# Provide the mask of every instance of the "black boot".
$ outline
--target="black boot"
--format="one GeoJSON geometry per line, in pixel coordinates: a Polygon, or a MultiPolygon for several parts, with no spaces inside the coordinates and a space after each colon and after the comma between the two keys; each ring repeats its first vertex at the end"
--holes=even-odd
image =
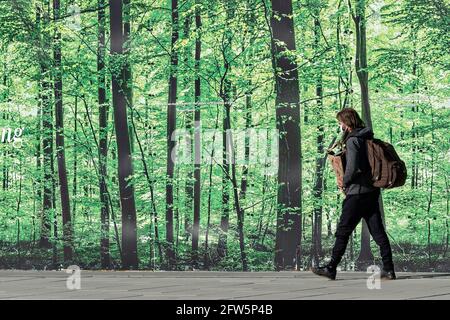
{"type": "Polygon", "coordinates": [[[396,276],[394,270],[395,269],[387,270],[383,268],[380,275],[380,278],[384,280],[395,280],[396,278],[396,276]]]}
{"type": "Polygon", "coordinates": [[[336,270],[336,266],[331,263],[328,263],[327,265],[316,267],[318,268],[314,267],[310,270],[314,273],[320,276],[323,276],[328,278],[332,280],[335,280],[337,271],[336,270]]]}

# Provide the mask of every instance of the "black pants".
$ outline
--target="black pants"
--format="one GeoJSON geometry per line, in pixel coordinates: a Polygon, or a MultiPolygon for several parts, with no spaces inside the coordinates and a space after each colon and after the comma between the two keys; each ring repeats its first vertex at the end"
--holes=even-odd
{"type": "Polygon", "coordinates": [[[384,270],[393,270],[392,253],[390,243],[382,222],[378,199],[380,194],[380,188],[375,191],[361,194],[347,195],[342,204],[342,212],[338,226],[335,235],[336,239],[332,254],[331,264],[337,265],[341,260],[345,252],[349,238],[361,219],[364,218],[367,224],[370,233],[379,247],[383,263],[384,270]]]}

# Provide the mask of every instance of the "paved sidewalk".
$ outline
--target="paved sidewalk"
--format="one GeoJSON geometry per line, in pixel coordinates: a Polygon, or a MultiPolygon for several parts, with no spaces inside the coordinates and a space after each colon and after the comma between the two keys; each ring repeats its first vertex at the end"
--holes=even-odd
{"type": "MultiPolygon", "coordinates": [[[[183,300],[235,299],[262,300],[315,299],[319,300],[332,299],[428,299],[450,300],[450,273],[397,273],[397,281],[380,281],[381,289],[368,289],[367,279],[372,275],[362,272],[339,272],[336,280],[332,281],[316,276],[310,272],[212,272],[196,271],[192,272],[136,271],[81,271],[80,289],[69,290],[67,286],[67,280],[71,275],[61,271],[36,271],[0,270],[0,299],[139,299],[162,300],[170,299],[183,300]]],[[[77,282],[69,282],[69,286],[76,286],[77,282]]]]}

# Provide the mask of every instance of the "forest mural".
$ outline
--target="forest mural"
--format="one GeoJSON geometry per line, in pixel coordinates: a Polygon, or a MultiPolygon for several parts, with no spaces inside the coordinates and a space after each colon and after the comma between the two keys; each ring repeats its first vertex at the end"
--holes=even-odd
{"type": "MultiPolygon", "coordinates": [[[[450,3],[446,0],[170,0],[0,0],[0,268],[51,269],[77,265],[84,269],[208,270],[249,271],[306,270],[329,257],[344,195],[339,190],[325,152],[340,135],[335,114],[344,107],[355,108],[379,138],[393,144],[407,166],[408,176],[405,186],[382,192],[383,217],[392,246],[395,266],[400,271],[450,271],[449,247],[450,155],[450,102],[449,93],[450,3]]],[[[364,223],[354,231],[341,267],[347,270],[365,270],[371,264],[380,262],[378,249],[364,223]]]]}

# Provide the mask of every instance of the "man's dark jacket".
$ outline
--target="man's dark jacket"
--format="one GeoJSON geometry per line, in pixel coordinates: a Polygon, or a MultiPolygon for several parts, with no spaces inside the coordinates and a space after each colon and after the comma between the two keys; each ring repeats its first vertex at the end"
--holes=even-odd
{"type": "Polygon", "coordinates": [[[371,173],[370,166],[367,155],[367,148],[366,139],[372,139],[374,134],[370,127],[366,127],[364,128],[357,128],[353,130],[347,135],[345,145],[346,143],[346,162],[343,180],[344,190],[344,194],[349,195],[372,192],[379,188],[372,186],[371,181],[371,173]]]}

